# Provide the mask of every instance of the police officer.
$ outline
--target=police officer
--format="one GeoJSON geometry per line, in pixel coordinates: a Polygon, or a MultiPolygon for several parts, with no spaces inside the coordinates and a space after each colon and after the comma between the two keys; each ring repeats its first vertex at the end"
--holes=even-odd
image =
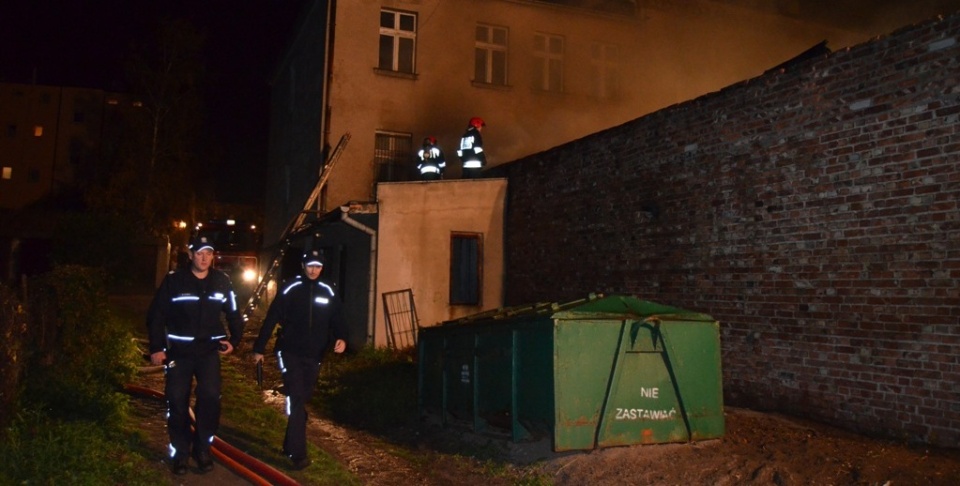
{"type": "Polygon", "coordinates": [[[221,271],[211,268],[214,257],[214,245],[205,237],[194,237],[189,244],[189,267],[172,271],[166,276],[155,294],[147,315],[150,358],[153,365],[165,365],[165,392],[168,410],[169,451],[173,472],[179,475],[186,474],[192,445],[192,455],[201,473],[210,471],[213,467],[210,448],[219,424],[221,387],[220,356],[231,353],[240,342],[244,324],[236,303],[236,297],[229,277],[221,271]],[[189,410],[191,389],[194,377],[196,382],[195,432],[191,433],[189,410]],[[225,315],[229,329],[229,337],[224,331],[221,314],[225,315]]]}
{"type": "Polygon", "coordinates": [[[288,419],[283,446],[284,453],[291,459],[294,469],[301,469],[309,465],[306,447],[306,429],[307,415],[306,406],[310,401],[315,388],[321,362],[331,342],[335,353],[342,353],[346,350],[345,331],[341,315],[341,305],[332,288],[318,278],[323,271],[323,254],[316,249],[305,253],[302,260],[303,274],[283,283],[268,310],[257,339],[253,347],[253,359],[255,363],[262,361],[266,346],[275,328],[279,324],[275,349],[285,388],[288,419]]]}
{"type": "Polygon", "coordinates": [[[421,149],[418,152],[419,162],[417,166],[422,180],[436,180],[441,179],[446,165],[444,155],[441,149],[437,145],[436,137],[429,136],[424,139],[421,149]]]}
{"type": "Polygon", "coordinates": [[[467,128],[460,141],[460,147],[456,153],[461,158],[463,178],[478,178],[481,170],[486,165],[486,161],[481,134],[482,129],[486,124],[480,117],[474,117],[469,120],[467,128]]]}

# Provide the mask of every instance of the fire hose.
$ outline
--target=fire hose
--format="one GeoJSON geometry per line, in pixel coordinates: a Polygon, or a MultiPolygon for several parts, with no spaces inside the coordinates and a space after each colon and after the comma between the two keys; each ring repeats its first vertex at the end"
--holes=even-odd
{"type": "MultiPolygon", "coordinates": [[[[255,484],[268,486],[272,485],[297,486],[299,483],[282,472],[251,456],[215,436],[211,449],[212,455],[225,465],[241,476],[255,484]]],[[[134,393],[160,399],[165,399],[164,393],[152,389],[131,384],[127,384],[124,388],[128,393],[134,393]]],[[[193,411],[191,407],[190,412],[191,420],[195,420],[193,411]]]]}

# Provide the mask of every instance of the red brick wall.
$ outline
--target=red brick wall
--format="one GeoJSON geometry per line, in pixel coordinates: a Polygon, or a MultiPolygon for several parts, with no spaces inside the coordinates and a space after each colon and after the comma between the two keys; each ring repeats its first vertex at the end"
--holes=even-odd
{"type": "Polygon", "coordinates": [[[722,360],[726,404],[789,412],[874,434],[955,447],[960,443],[960,62],[960,17],[955,16],[898,31],[865,44],[759,77],[498,168],[492,172],[509,177],[506,286],[508,304],[577,299],[591,292],[622,293],[711,314],[721,322],[722,360]]]}

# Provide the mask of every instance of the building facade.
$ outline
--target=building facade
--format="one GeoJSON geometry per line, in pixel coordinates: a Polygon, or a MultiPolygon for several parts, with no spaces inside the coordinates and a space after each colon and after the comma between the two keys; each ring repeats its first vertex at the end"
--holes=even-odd
{"type": "Polygon", "coordinates": [[[377,202],[345,204],[323,214],[288,234],[279,252],[274,251],[276,274],[264,281],[266,301],[274,298],[278,283],[301,273],[300,257],[306,249],[321,249],[325,259],[322,279],[333,287],[342,304],[349,348],[357,349],[367,345],[404,349],[416,343],[416,329],[500,307],[503,301],[504,224],[507,181],[501,178],[380,183],[377,202]]]}
{"type": "Polygon", "coordinates": [[[742,7],[730,2],[693,2],[698,7],[681,9],[667,2],[601,2],[497,0],[476,1],[402,0],[342,2],[317,0],[309,2],[273,79],[265,241],[276,241],[290,220],[300,211],[332,149],[347,132],[352,137],[326,184],[316,207],[322,212],[350,201],[376,201],[376,183],[411,179],[414,153],[425,136],[435,136],[448,159],[447,178],[459,178],[458,143],[470,117],[485,119],[484,142],[489,167],[535,153],[762,73],[827,38],[836,46],[851,43],[857,35],[830,27],[819,27],[779,13],[742,7]],[[745,22],[758,27],[742,29],[745,22]]]}
{"type": "Polygon", "coordinates": [[[380,309],[375,315],[371,342],[378,347],[401,342],[402,326],[389,322],[387,316],[392,314],[389,297],[397,292],[409,289],[415,306],[417,323],[423,327],[501,307],[503,302],[504,249],[504,220],[506,209],[507,180],[500,178],[427,182],[383,183],[378,186],[378,238],[376,290],[381,297],[377,303],[380,309]]]}

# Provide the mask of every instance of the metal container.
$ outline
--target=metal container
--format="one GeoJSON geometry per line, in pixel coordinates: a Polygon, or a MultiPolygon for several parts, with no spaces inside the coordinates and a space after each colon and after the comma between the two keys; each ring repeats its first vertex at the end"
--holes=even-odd
{"type": "Polygon", "coordinates": [[[507,432],[515,442],[550,433],[555,451],[592,449],[612,446],[701,440],[722,437],[724,430],[718,323],[710,316],[624,296],[594,297],[566,303],[539,304],[496,310],[419,330],[419,396],[421,413],[439,415],[444,424],[461,424],[480,432],[507,432]]]}

